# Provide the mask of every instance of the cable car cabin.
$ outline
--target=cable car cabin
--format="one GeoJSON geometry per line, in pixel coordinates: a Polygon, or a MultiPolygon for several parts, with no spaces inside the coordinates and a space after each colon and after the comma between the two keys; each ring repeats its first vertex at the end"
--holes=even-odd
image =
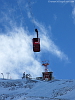
{"type": "Polygon", "coordinates": [[[40,52],[40,38],[33,38],[33,51],[36,52],[40,52]]]}

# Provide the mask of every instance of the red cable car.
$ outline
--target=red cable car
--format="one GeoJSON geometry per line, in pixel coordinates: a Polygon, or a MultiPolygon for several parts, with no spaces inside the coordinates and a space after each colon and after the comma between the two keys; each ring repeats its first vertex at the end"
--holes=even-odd
{"type": "Polygon", "coordinates": [[[38,31],[39,30],[35,29],[35,32],[37,32],[37,38],[34,38],[32,39],[33,43],[33,51],[36,52],[40,52],[40,38],[38,38],[38,31]]]}

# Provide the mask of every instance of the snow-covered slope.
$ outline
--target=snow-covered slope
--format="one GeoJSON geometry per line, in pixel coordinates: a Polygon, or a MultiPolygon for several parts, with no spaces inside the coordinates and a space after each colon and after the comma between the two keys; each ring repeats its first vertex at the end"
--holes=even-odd
{"type": "Polygon", "coordinates": [[[0,79],[0,100],[75,100],[75,80],[54,80],[46,82],[46,81],[29,80],[24,80],[20,79],[16,80],[4,80],[0,79]]]}

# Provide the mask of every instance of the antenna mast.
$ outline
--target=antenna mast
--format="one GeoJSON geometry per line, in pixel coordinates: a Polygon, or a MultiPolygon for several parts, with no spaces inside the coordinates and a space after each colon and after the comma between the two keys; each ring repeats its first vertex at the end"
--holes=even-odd
{"type": "Polygon", "coordinates": [[[48,67],[46,67],[50,64],[49,63],[45,63],[47,61],[41,61],[44,63],[42,65],[45,67],[45,72],[48,72],[48,67]]]}

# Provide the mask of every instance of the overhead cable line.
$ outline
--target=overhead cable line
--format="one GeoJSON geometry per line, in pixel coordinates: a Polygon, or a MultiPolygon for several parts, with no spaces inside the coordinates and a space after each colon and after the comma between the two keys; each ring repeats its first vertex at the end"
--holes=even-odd
{"type": "Polygon", "coordinates": [[[32,11],[31,1],[29,0],[27,0],[28,6],[30,17],[32,21],[34,28],[35,30],[35,26],[34,19],[35,21],[34,16],[34,15],[32,11]]]}

